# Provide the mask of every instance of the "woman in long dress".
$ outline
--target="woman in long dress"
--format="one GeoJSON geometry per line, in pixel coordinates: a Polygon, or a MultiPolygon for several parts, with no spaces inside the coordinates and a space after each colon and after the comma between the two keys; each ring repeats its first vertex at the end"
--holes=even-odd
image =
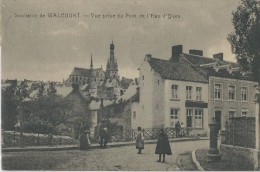
{"type": "Polygon", "coordinates": [[[136,149],[138,149],[138,153],[136,154],[141,154],[141,150],[144,149],[144,138],[143,134],[141,130],[141,127],[138,127],[137,135],[136,142],[136,149]]]}
{"type": "Polygon", "coordinates": [[[171,149],[167,135],[164,131],[164,129],[160,129],[160,133],[159,134],[157,143],[156,147],[155,154],[159,154],[159,160],[156,161],[159,162],[165,163],[165,154],[170,155],[172,155],[172,153],[171,149]],[[163,159],[161,162],[161,158],[163,154],[163,159]]]}

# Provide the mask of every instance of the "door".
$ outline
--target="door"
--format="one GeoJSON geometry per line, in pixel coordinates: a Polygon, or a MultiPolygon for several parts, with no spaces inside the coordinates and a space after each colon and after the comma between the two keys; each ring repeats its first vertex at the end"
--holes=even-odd
{"type": "Polygon", "coordinates": [[[193,123],[192,116],[193,109],[187,109],[186,112],[186,119],[187,127],[192,127],[192,121],[193,123]]]}
{"type": "Polygon", "coordinates": [[[221,129],[221,111],[215,111],[215,122],[219,124],[218,129],[221,129]]]}

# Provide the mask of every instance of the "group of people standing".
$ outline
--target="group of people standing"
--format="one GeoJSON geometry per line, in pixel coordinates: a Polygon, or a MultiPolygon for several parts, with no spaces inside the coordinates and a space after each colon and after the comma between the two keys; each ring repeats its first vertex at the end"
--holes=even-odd
{"type": "MultiPolygon", "coordinates": [[[[159,159],[156,161],[159,162],[165,163],[165,155],[172,155],[172,153],[171,149],[167,135],[164,130],[165,129],[160,129],[156,146],[155,153],[159,155],[159,159]]],[[[99,135],[100,147],[102,148],[106,148],[108,139],[108,129],[106,125],[102,124],[99,127],[99,135]]],[[[90,132],[91,131],[87,130],[83,132],[82,133],[79,138],[80,140],[80,149],[83,150],[87,150],[91,147],[89,137],[90,132]]],[[[144,136],[140,126],[137,129],[136,145],[136,149],[138,149],[138,150],[137,154],[141,154],[143,149],[144,149],[144,136]]]]}
{"type": "MultiPolygon", "coordinates": [[[[171,149],[167,135],[164,130],[165,129],[160,129],[159,136],[158,134],[158,139],[155,151],[156,152],[154,153],[159,155],[159,159],[156,161],[159,162],[165,163],[165,155],[172,155],[172,153],[171,149]]],[[[138,153],[136,154],[141,154],[141,150],[144,149],[144,138],[143,134],[141,130],[141,127],[138,127],[136,142],[136,149],[138,149],[138,153]]]]}
{"type": "MultiPolygon", "coordinates": [[[[102,123],[99,124],[98,127],[99,143],[101,148],[106,148],[107,146],[109,135],[108,127],[104,122],[103,120],[102,123]]],[[[86,130],[82,132],[79,137],[80,145],[80,150],[87,150],[91,147],[90,138],[89,140],[90,131],[88,130],[86,130]]]]}

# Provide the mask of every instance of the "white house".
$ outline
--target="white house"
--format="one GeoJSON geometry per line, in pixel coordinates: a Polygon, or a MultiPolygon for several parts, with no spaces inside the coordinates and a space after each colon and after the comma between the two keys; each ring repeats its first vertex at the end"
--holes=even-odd
{"type": "Polygon", "coordinates": [[[178,121],[183,123],[185,127],[191,127],[195,133],[205,133],[208,127],[208,81],[207,76],[201,74],[186,61],[188,60],[179,58],[179,56],[182,52],[182,46],[174,46],[172,49],[172,57],[168,60],[164,60],[155,58],[148,54],[145,57],[140,68],[140,95],[139,114],[138,119],[142,125],[140,127],[145,128],[174,127],[176,122],[178,121]]]}

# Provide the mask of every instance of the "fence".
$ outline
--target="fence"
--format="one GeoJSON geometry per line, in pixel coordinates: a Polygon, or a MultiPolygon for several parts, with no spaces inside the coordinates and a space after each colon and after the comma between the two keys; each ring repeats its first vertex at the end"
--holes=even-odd
{"type": "Polygon", "coordinates": [[[230,145],[246,147],[251,148],[255,148],[256,139],[255,134],[255,118],[253,117],[236,117],[229,119],[226,123],[226,128],[225,139],[224,144],[228,144],[230,145]]]}
{"type": "MultiPolygon", "coordinates": [[[[32,133],[24,133],[20,136],[20,131],[2,131],[2,143],[4,147],[30,146],[46,146],[63,145],[67,145],[78,144],[78,140],[73,139],[73,138],[68,136],[44,134],[32,133]]],[[[113,130],[109,132],[109,138],[108,142],[123,142],[132,141],[136,140],[137,133],[137,129],[132,129],[130,130],[124,130],[120,131],[116,130],[113,130]]],[[[148,129],[144,129],[142,130],[144,137],[145,140],[152,140],[157,139],[158,135],[160,131],[160,128],[152,128],[148,129]]],[[[176,132],[175,128],[165,128],[165,131],[169,139],[170,138],[176,138],[176,132]]],[[[187,128],[184,128],[180,130],[179,137],[184,137],[189,136],[191,129],[187,128]]],[[[91,134],[90,135],[90,139],[91,143],[98,143],[99,141],[99,136],[93,133],[91,134]]]]}
{"type": "MultiPolygon", "coordinates": [[[[121,142],[132,141],[136,140],[137,134],[137,129],[133,129],[129,130],[120,130],[122,131],[114,130],[110,131],[109,136],[109,142],[121,142]]],[[[157,139],[161,128],[150,128],[146,129],[142,129],[142,130],[144,137],[145,140],[152,140],[157,139]]],[[[169,139],[170,138],[175,138],[177,137],[175,128],[166,128],[164,129],[169,139]]],[[[188,128],[183,128],[180,130],[179,137],[185,137],[190,136],[190,133],[192,129],[188,128]]],[[[90,141],[93,143],[98,143],[99,139],[99,137],[95,135],[90,135],[90,141]]]]}
{"type": "Polygon", "coordinates": [[[8,147],[25,146],[44,146],[61,145],[65,145],[78,144],[78,141],[70,137],[66,136],[45,134],[31,133],[22,133],[22,136],[19,131],[2,131],[2,143],[4,147],[8,147]]]}

